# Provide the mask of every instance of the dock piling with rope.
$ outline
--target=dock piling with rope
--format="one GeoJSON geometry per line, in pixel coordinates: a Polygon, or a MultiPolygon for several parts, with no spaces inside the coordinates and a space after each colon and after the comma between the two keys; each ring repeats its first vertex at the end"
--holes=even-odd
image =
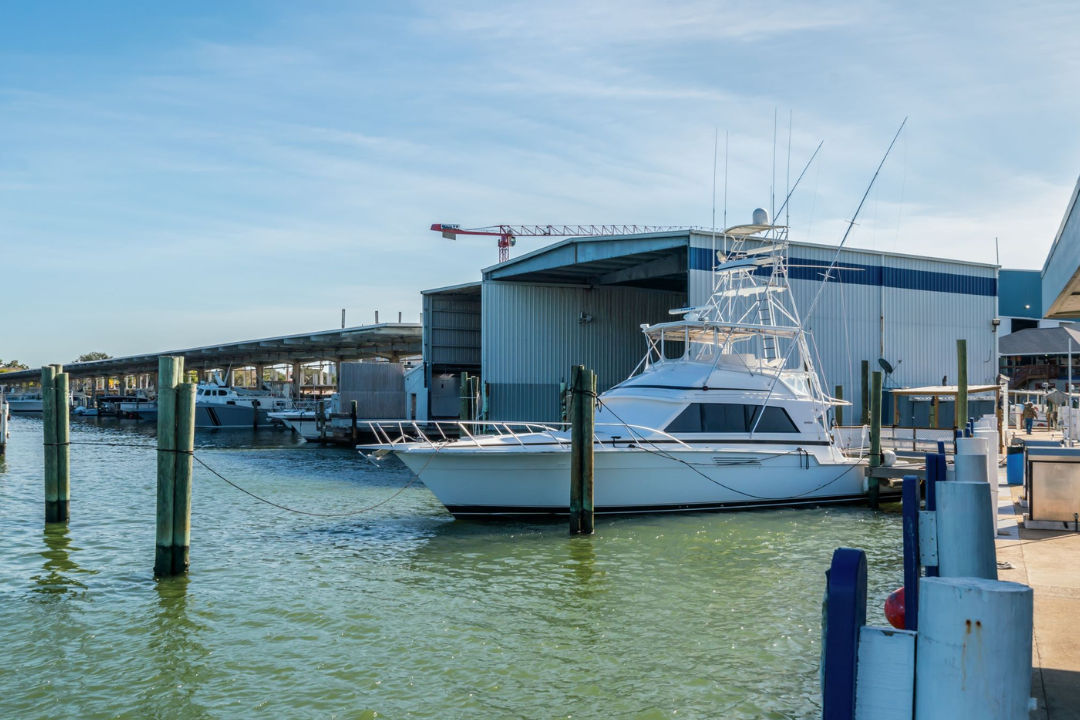
{"type": "Polygon", "coordinates": [[[158,578],[186,573],[189,553],[192,463],[194,442],[195,384],[179,382],[184,378],[184,358],[163,356],[159,360],[157,462],[157,525],[154,573],[158,578]]]}
{"type": "Polygon", "coordinates": [[[67,522],[69,518],[70,474],[68,395],[69,383],[67,374],[63,373],[60,365],[42,366],[41,373],[45,502],[45,523],[67,522]]]}

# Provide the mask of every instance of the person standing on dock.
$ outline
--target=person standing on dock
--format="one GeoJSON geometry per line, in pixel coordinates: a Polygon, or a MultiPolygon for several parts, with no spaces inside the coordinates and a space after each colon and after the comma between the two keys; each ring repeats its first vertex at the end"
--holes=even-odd
{"type": "Polygon", "coordinates": [[[1031,401],[1027,401],[1024,406],[1023,415],[1022,414],[1025,426],[1026,434],[1031,435],[1035,418],[1037,414],[1034,406],[1031,401]]]}

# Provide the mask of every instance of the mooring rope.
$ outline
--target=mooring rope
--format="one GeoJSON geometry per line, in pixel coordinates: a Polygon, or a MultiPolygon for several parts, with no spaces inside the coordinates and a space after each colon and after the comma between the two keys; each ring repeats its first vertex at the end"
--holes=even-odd
{"type": "MultiPolygon", "coordinates": [[[[259,501],[279,509],[298,514],[317,517],[344,517],[353,516],[365,513],[384,505],[398,496],[411,486],[419,477],[419,472],[396,492],[378,503],[356,510],[340,513],[320,513],[296,509],[275,502],[260,496],[230,480],[210,466],[197,455],[194,450],[189,451],[185,450],[156,448],[155,446],[126,443],[72,441],[67,443],[45,443],[49,445],[55,444],[82,445],[131,448],[191,455],[193,459],[212,474],[230,486],[259,501]]],[[[438,451],[436,450],[421,469],[425,469],[427,465],[438,451]]]]}

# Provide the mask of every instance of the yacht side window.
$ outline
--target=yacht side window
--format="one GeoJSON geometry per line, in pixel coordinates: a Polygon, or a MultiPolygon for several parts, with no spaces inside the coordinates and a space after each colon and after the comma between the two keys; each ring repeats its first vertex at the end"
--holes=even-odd
{"type": "Polygon", "coordinates": [[[666,432],[674,434],[691,433],[750,433],[760,413],[761,419],[757,423],[756,433],[797,433],[798,429],[784,408],[773,406],[765,406],[763,414],[761,405],[710,403],[691,403],[665,428],[666,432]]]}

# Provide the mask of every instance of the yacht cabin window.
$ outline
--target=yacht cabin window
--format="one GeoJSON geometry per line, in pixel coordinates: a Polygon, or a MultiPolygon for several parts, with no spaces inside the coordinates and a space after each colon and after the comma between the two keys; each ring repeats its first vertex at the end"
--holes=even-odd
{"type": "MultiPolygon", "coordinates": [[[[762,410],[762,406],[758,405],[715,403],[691,403],[665,428],[666,432],[673,434],[696,433],[749,433],[762,410]]],[[[798,429],[784,408],[776,406],[766,406],[756,429],[757,433],[797,433],[798,429]]]]}

